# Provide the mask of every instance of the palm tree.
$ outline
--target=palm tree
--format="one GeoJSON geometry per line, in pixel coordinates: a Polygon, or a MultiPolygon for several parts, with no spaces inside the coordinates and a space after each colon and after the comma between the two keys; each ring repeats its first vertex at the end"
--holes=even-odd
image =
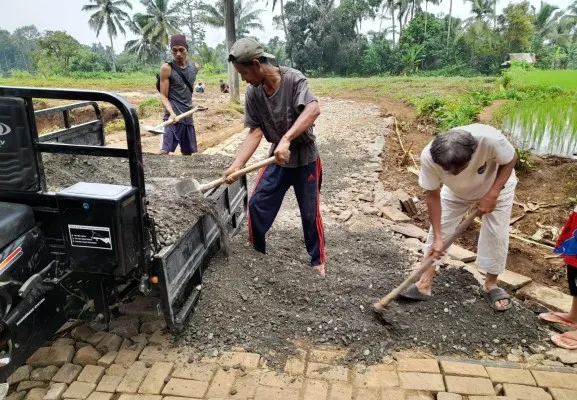
{"type": "Polygon", "coordinates": [[[539,10],[536,14],[535,19],[535,23],[536,33],[538,38],[541,42],[555,32],[558,22],[563,13],[562,11],[559,11],[559,7],[548,4],[542,1],[539,10]]]}
{"type": "Polygon", "coordinates": [[[440,4],[442,0],[425,0],[425,15],[424,34],[426,38],[427,29],[428,11],[428,3],[430,3],[434,5],[440,5],[440,4]]]}
{"type": "Polygon", "coordinates": [[[465,0],[465,2],[469,1],[471,4],[471,12],[472,16],[465,21],[467,29],[471,28],[475,32],[480,33],[484,35],[483,39],[487,39],[487,41],[489,48],[493,48],[492,32],[489,26],[489,21],[494,15],[494,0],[465,0]]]}
{"type": "Polygon", "coordinates": [[[398,10],[397,16],[399,25],[399,43],[401,40],[401,38],[403,34],[403,26],[406,25],[410,10],[411,5],[410,0],[396,0],[396,6],[398,10]],[[404,20],[404,24],[403,21],[403,16],[405,17],[404,20]]]}
{"type": "MultiPolygon", "coordinates": [[[[255,6],[258,0],[248,0],[244,3],[243,0],[236,0],[234,6],[236,34],[237,39],[247,35],[251,29],[264,30],[264,27],[261,22],[260,15],[265,10],[261,9],[255,9],[255,6]]],[[[199,8],[206,13],[201,18],[201,22],[213,27],[221,28],[225,26],[224,9],[224,0],[218,0],[216,6],[205,4],[199,8]]]]}
{"type": "Polygon", "coordinates": [[[175,6],[169,7],[170,0],[141,0],[141,2],[146,8],[146,14],[138,13],[134,15],[134,19],[142,26],[142,36],[146,38],[149,43],[154,44],[158,44],[164,46],[168,46],[170,36],[179,32],[179,9],[175,6]]]}
{"type": "Polygon", "coordinates": [[[489,17],[492,17],[494,12],[494,0],[465,0],[471,2],[471,13],[474,15],[468,20],[472,22],[475,21],[483,21],[487,22],[489,17]]]}
{"type": "MultiPolygon", "coordinates": [[[[280,0],[280,6],[281,20],[283,25],[283,29],[285,34],[285,40],[289,41],[288,40],[288,32],[286,24],[286,22],[284,14],[284,0],[280,0]]],[[[272,6],[272,10],[274,13],[274,10],[276,3],[277,0],[273,0],[272,6]]],[[[267,7],[268,5],[268,0],[267,2],[267,7]]],[[[577,5],[577,0],[576,3],[577,5]]]]}
{"type": "Polygon", "coordinates": [[[449,48],[450,38],[451,33],[452,17],[452,10],[453,0],[449,0],[450,3],[448,17],[448,24],[447,43],[447,49],[449,48]]]}
{"type": "Polygon", "coordinates": [[[138,39],[127,41],[125,45],[125,51],[137,55],[139,60],[143,61],[146,64],[150,62],[157,62],[165,52],[165,47],[159,43],[152,43],[143,33],[143,28],[148,24],[148,20],[143,15],[139,16],[127,21],[128,28],[134,33],[141,37],[138,39]]]}
{"type": "Polygon", "coordinates": [[[121,7],[127,7],[132,10],[132,6],[128,0],[89,0],[89,4],[84,5],[82,8],[83,11],[95,11],[90,17],[89,22],[89,26],[96,31],[97,38],[98,37],[103,26],[106,24],[112,52],[112,69],[114,73],[116,71],[114,56],[113,38],[117,37],[119,31],[125,36],[126,32],[122,24],[122,22],[129,19],[128,14],[121,7]]]}
{"type": "Polygon", "coordinates": [[[497,28],[497,1],[499,0],[493,0],[493,29],[496,30],[497,28]]]}
{"type": "Polygon", "coordinates": [[[577,17],[577,0],[576,0],[567,8],[567,12],[570,13],[571,16],[576,17],[577,17]]]}
{"type": "Polygon", "coordinates": [[[394,49],[396,41],[395,22],[395,9],[397,5],[397,4],[396,0],[385,0],[383,3],[383,10],[387,9],[391,12],[392,30],[393,37],[393,41],[392,43],[394,49]]]}

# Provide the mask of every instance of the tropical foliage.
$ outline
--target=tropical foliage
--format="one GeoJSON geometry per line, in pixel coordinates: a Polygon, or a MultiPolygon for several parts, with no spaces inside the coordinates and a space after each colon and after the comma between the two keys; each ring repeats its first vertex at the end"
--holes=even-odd
{"type": "MultiPolygon", "coordinates": [[[[526,0],[510,0],[497,12],[497,0],[464,0],[469,10],[469,17],[461,19],[452,15],[453,0],[288,0],[273,1],[274,23],[286,33],[283,38],[276,37],[263,44],[267,51],[276,55],[279,64],[293,66],[310,75],[368,76],[373,75],[460,75],[464,76],[498,74],[509,53],[532,53],[538,67],[548,69],[577,69],[577,0],[564,10],[552,2],[542,2],[535,8],[526,0]],[[431,5],[449,1],[449,15],[435,15],[429,12],[431,5]],[[366,31],[367,21],[378,21],[373,31],[366,31]]],[[[87,13],[88,23],[98,36],[105,31],[109,44],[82,45],[65,32],[40,32],[33,26],[21,27],[12,32],[0,29],[0,74],[8,75],[17,70],[43,74],[69,74],[105,71],[131,71],[158,67],[159,63],[170,57],[168,45],[170,35],[181,31],[188,36],[190,56],[207,70],[221,72],[226,68],[224,43],[211,47],[204,42],[207,27],[224,30],[224,0],[137,0],[95,0],[85,0],[86,4],[79,7],[87,13]],[[113,46],[114,38],[131,33],[120,55],[113,46]],[[129,15],[133,6],[140,11],[129,15]]],[[[257,0],[235,0],[236,37],[255,37],[264,29],[262,10],[257,0]]]]}
{"type": "MultiPolygon", "coordinates": [[[[90,17],[89,22],[88,22],[91,28],[96,31],[98,37],[104,25],[106,25],[106,29],[109,37],[112,53],[114,53],[113,38],[117,37],[119,31],[123,34],[127,32],[122,24],[129,19],[129,15],[122,8],[133,8],[129,1],[125,0],[89,0],[89,4],[83,6],[81,10],[94,12],[90,17]]],[[[116,69],[115,66],[114,57],[112,57],[112,67],[113,73],[116,69]]]]}
{"type": "MultiPolygon", "coordinates": [[[[264,30],[264,27],[260,21],[260,15],[264,10],[257,8],[257,0],[236,0],[234,12],[235,16],[236,38],[244,37],[254,30],[264,30]]],[[[202,4],[199,8],[205,13],[199,20],[205,24],[217,28],[224,28],[225,24],[224,9],[224,0],[218,0],[216,5],[202,4]]]]}

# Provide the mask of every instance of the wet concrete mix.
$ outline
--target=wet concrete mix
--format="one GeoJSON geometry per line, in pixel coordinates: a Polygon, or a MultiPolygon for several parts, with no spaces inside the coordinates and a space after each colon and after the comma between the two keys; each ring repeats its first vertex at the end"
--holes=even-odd
{"type": "MultiPolygon", "coordinates": [[[[219,178],[221,173],[229,166],[232,160],[223,156],[206,156],[198,153],[191,157],[184,157],[144,154],[143,161],[148,212],[155,221],[158,240],[161,246],[171,245],[204,214],[215,216],[215,212],[209,201],[199,194],[190,194],[182,198],[177,197],[174,185],[179,179],[193,178],[203,182],[219,178]]],[[[48,189],[52,191],[59,191],[78,182],[92,182],[125,185],[130,185],[129,163],[127,159],[108,157],[80,156],[61,154],[43,154],[43,161],[48,189]]]]}
{"type": "Polygon", "coordinates": [[[246,233],[234,237],[231,242],[231,251],[228,260],[217,254],[205,274],[201,298],[189,322],[189,328],[179,339],[180,343],[186,343],[205,356],[212,356],[233,347],[241,346],[266,358],[269,366],[282,369],[288,357],[295,354],[297,343],[307,343],[312,346],[327,345],[339,346],[349,351],[342,361],[349,364],[360,362],[375,363],[395,351],[420,348],[438,355],[478,356],[491,354],[497,358],[506,357],[512,347],[523,346],[527,348],[545,336],[539,326],[536,314],[521,305],[515,299],[514,307],[505,313],[494,312],[478,293],[479,284],[469,272],[459,269],[442,271],[436,279],[433,298],[429,302],[413,303],[398,302],[394,318],[386,324],[374,316],[370,306],[401,282],[408,273],[409,263],[402,249],[389,243],[382,232],[353,233],[341,229],[326,231],[327,249],[327,278],[323,280],[315,275],[308,263],[301,232],[297,230],[276,230],[268,238],[269,255],[258,254],[247,242],[246,233]]]}
{"type": "MultiPolygon", "coordinates": [[[[506,357],[511,349],[520,346],[529,351],[531,344],[538,343],[547,336],[540,327],[536,314],[514,300],[514,308],[504,313],[494,312],[478,293],[478,283],[469,272],[457,269],[443,271],[436,279],[433,298],[429,302],[413,303],[399,303],[395,318],[387,325],[373,315],[371,305],[399,284],[409,272],[411,262],[407,252],[388,237],[390,233],[377,229],[359,233],[351,233],[343,226],[327,227],[325,234],[327,249],[327,278],[323,280],[314,274],[308,262],[301,229],[273,228],[268,237],[268,255],[257,253],[248,243],[246,229],[231,239],[228,259],[221,251],[212,259],[203,279],[201,298],[185,329],[176,339],[176,343],[191,346],[199,356],[214,356],[221,352],[240,346],[263,355],[271,367],[281,369],[289,357],[295,354],[298,343],[306,343],[311,346],[336,345],[348,350],[343,362],[350,364],[360,362],[374,363],[398,350],[421,348],[438,355],[482,356],[491,354],[495,358],[506,357]]],[[[187,199],[179,199],[172,188],[176,178],[193,177],[202,182],[214,179],[230,164],[231,158],[221,156],[175,157],[144,155],[144,165],[149,211],[155,219],[162,244],[170,244],[206,211],[195,205],[194,195],[187,199]]],[[[121,159],[46,154],[44,162],[48,185],[54,191],[80,181],[125,184],[129,184],[128,163],[121,159]]],[[[324,186],[324,195],[328,198],[340,188],[334,179],[324,186]]],[[[328,160],[326,170],[339,170],[328,160]]]]}

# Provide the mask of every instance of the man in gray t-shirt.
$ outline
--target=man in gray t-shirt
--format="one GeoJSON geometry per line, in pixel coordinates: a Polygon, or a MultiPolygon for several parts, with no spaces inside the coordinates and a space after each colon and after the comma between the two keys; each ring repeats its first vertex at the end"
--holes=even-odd
{"type": "Polygon", "coordinates": [[[310,256],[313,268],[320,276],[325,277],[325,248],[323,224],[320,211],[320,189],[322,178],[322,167],[317,148],[313,131],[314,122],[320,114],[320,110],[317,99],[309,89],[305,75],[294,69],[274,66],[267,61],[276,57],[264,52],[260,44],[253,39],[243,38],[234,43],[229,54],[229,59],[244,81],[250,84],[247,90],[245,100],[245,126],[249,128],[248,134],[231,167],[225,171],[224,175],[227,182],[233,182],[226,177],[244,166],[256,150],[263,136],[271,143],[270,154],[275,156],[277,163],[264,168],[260,173],[249,203],[249,237],[256,250],[265,253],[266,249],[265,237],[276,217],[287,190],[293,185],[300,210],[306,248],[310,256]]]}

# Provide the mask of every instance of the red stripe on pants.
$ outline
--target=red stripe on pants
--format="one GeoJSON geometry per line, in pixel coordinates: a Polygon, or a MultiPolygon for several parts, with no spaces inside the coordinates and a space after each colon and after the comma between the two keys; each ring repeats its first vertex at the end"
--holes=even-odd
{"type": "MultiPolygon", "coordinates": [[[[266,170],[267,166],[264,166],[260,171],[258,175],[255,183],[251,192],[251,198],[254,193],[260,181],[266,170]]],[[[249,242],[253,244],[253,236],[251,220],[250,215],[250,210],[248,210],[248,224],[249,242]]]]}
{"type": "Polygon", "coordinates": [[[316,223],[319,236],[319,242],[320,260],[321,264],[325,264],[325,249],[324,228],[320,208],[320,189],[322,170],[322,163],[320,157],[317,161],[316,170],[317,174],[317,219],[316,223]]]}

